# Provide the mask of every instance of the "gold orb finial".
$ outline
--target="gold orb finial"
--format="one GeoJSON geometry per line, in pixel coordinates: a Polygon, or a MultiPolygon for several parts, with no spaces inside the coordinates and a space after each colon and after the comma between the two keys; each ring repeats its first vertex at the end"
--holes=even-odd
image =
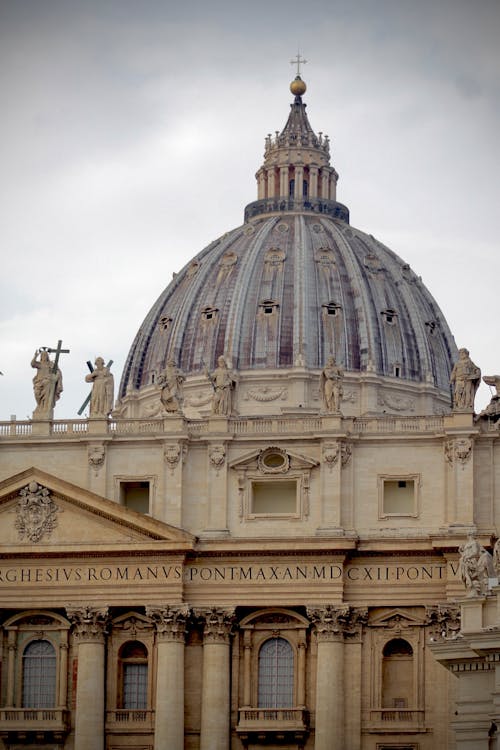
{"type": "Polygon", "coordinates": [[[291,93],[295,96],[302,96],[306,91],[307,87],[305,83],[298,74],[290,85],[290,89],[291,93]]]}

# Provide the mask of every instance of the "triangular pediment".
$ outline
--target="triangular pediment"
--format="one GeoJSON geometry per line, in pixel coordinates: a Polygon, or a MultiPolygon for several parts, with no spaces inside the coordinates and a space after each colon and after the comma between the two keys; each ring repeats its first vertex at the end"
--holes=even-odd
{"type": "Polygon", "coordinates": [[[394,608],[370,619],[370,626],[379,627],[396,628],[403,627],[420,626],[424,625],[424,621],[412,614],[398,608],[394,608]]]}
{"type": "MultiPolygon", "coordinates": [[[[286,461],[286,466],[292,469],[311,469],[318,465],[318,461],[281,447],[282,446],[268,445],[259,449],[253,450],[234,460],[230,463],[230,468],[241,471],[263,468],[265,472],[266,458],[274,456],[282,456],[286,461]]],[[[279,465],[274,468],[271,466],[267,467],[279,474],[280,470],[279,465]]]]}
{"type": "Polygon", "coordinates": [[[187,550],[193,547],[196,538],[187,532],[126,508],[97,494],[33,467],[0,482],[0,546],[4,549],[8,547],[32,552],[61,549],[71,546],[72,550],[77,546],[95,548],[138,545],[162,541],[170,549],[187,550]]]}

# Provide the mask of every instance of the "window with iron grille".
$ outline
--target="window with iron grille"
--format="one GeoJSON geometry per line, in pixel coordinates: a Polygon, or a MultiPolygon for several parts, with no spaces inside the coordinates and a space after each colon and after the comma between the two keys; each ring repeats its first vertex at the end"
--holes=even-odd
{"type": "Polygon", "coordinates": [[[259,653],[258,678],[258,706],[264,708],[289,708],[294,706],[293,694],[294,690],[294,661],[292,645],[284,638],[274,638],[264,642],[259,653]]]}
{"type": "Polygon", "coordinates": [[[53,708],[56,704],[56,655],[54,647],[49,641],[43,640],[30,642],[24,651],[22,662],[23,677],[22,684],[22,706],[28,708],[53,708]]]}
{"type": "Polygon", "coordinates": [[[148,704],[148,678],[147,649],[143,644],[137,641],[127,643],[122,647],[120,656],[122,669],[122,709],[146,709],[148,704]]]}

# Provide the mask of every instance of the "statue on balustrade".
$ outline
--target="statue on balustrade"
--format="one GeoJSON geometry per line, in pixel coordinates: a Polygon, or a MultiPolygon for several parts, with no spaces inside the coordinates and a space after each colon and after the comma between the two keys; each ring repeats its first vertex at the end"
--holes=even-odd
{"type": "Polygon", "coordinates": [[[469,534],[467,540],[459,549],[460,554],[459,567],[460,576],[466,588],[468,597],[473,597],[486,595],[488,591],[488,578],[495,578],[495,572],[492,555],[474,538],[473,534],[469,534]]]}
{"type": "Polygon", "coordinates": [[[340,408],[343,391],[343,387],[344,371],[342,367],[336,363],[334,357],[330,355],[325,366],[320,375],[320,391],[323,401],[324,410],[328,412],[335,413],[340,412],[340,408]]]}
{"type": "Polygon", "coordinates": [[[470,360],[469,351],[465,348],[461,348],[458,353],[459,357],[453,368],[450,379],[453,392],[453,408],[457,410],[473,410],[475,395],[479,386],[481,378],[481,370],[470,360]]]}
{"type": "Polygon", "coordinates": [[[491,387],[491,386],[495,387],[495,394],[492,395],[490,402],[486,408],[479,413],[478,418],[487,418],[495,422],[500,419],[500,375],[495,375],[489,376],[485,375],[482,379],[484,383],[491,387]]]}
{"type": "Polygon", "coordinates": [[[161,388],[160,398],[163,407],[166,412],[171,414],[180,411],[181,405],[183,398],[183,384],[185,377],[181,370],[176,367],[174,359],[169,358],[166,366],[163,372],[158,376],[157,383],[161,388]]]}
{"type": "Polygon", "coordinates": [[[31,366],[37,371],[33,379],[33,387],[36,403],[36,407],[33,413],[33,418],[49,418],[56,401],[60,398],[63,388],[61,371],[57,365],[50,360],[48,351],[44,349],[36,350],[31,362],[31,366]]]}
{"type": "Polygon", "coordinates": [[[93,384],[90,400],[90,417],[107,417],[111,412],[113,408],[114,398],[114,378],[109,368],[105,366],[103,357],[97,357],[95,361],[95,368],[85,377],[85,381],[93,384]]]}
{"type": "Polygon", "coordinates": [[[232,411],[233,392],[237,382],[233,373],[228,368],[224,356],[219,356],[217,368],[210,374],[206,368],[205,373],[209,379],[213,388],[212,411],[213,415],[230,416],[232,411]]]}

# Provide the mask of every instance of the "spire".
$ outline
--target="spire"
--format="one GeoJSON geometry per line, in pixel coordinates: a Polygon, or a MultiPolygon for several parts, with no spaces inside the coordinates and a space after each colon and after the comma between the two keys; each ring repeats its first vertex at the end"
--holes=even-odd
{"type": "Polygon", "coordinates": [[[265,140],[264,162],[256,175],[258,186],[258,200],[248,206],[245,211],[245,220],[262,213],[274,213],[280,211],[315,211],[319,213],[325,213],[348,222],[349,218],[348,208],[336,202],[336,189],[338,174],[330,162],[330,146],[329,137],[320,132],[316,135],[309,122],[306,112],[306,105],[301,98],[308,88],[300,75],[300,65],[306,62],[298,53],[297,58],[290,62],[297,65],[297,75],[289,86],[294,99],[290,106],[290,113],[282,131],[275,131],[274,136],[269,133],[265,140]]]}

